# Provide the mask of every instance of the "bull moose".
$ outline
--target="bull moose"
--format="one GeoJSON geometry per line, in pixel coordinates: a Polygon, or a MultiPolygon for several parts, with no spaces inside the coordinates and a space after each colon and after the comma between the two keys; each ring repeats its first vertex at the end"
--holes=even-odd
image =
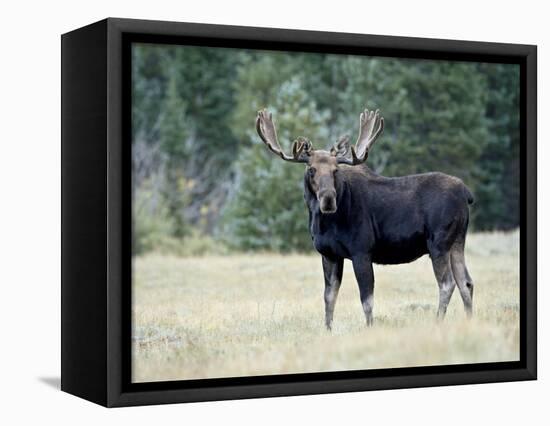
{"type": "Polygon", "coordinates": [[[330,151],[313,149],[311,142],[302,136],[293,142],[291,156],[284,153],[279,143],[272,115],[266,109],[259,111],[256,121],[256,130],[268,149],[285,161],[305,164],[304,185],[304,196],[309,212],[309,227],[314,247],[322,256],[325,286],[324,295],[326,328],[331,329],[335,305],[342,278],[344,259],[351,259],[360,294],[360,298],[368,327],[373,324],[373,304],[374,282],[373,264],[399,264],[412,262],[425,254],[429,254],[439,289],[438,319],[444,317],[455,286],[459,289],[467,316],[472,315],[473,282],[465,265],[464,249],[469,217],[469,204],[473,203],[472,193],[459,178],[438,172],[434,172],[398,177],[384,177],[374,172],[365,165],[369,151],[384,129],[384,120],[377,111],[365,110],[360,116],[359,135],[354,147],[350,145],[348,136],[341,137],[330,151]]]}

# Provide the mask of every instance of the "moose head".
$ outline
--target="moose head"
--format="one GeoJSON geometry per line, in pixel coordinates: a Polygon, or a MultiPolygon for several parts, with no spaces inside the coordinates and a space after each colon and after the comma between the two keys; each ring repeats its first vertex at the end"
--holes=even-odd
{"type": "Polygon", "coordinates": [[[307,165],[306,178],[311,189],[315,193],[319,203],[321,214],[331,214],[337,211],[337,192],[335,182],[335,175],[338,171],[340,163],[351,166],[364,163],[367,159],[369,150],[384,129],[384,120],[379,114],[379,110],[371,111],[365,110],[360,116],[360,123],[359,136],[354,146],[350,146],[348,136],[342,136],[330,150],[314,150],[310,141],[304,137],[300,137],[293,142],[290,156],[284,153],[278,141],[276,130],[271,113],[264,109],[258,112],[256,123],[256,129],[260,137],[270,151],[286,161],[298,163],[303,163],[307,165]]]}

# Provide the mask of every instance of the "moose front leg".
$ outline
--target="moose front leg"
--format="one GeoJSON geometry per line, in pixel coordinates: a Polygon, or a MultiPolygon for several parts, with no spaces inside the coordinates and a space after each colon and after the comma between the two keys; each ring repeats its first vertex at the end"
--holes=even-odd
{"type": "Polygon", "coordinates": [[[343,271],[343,259],[340,258],[332,260],[324,256],[322,258],[322,262],[324,274],[325,288],[324,294],[325,308],[325,323],[328,330],[331,330],[335,305],[341,283],[343,271]]]}
{"type": "Polygon", "coordinates": [[[360,297],[366,320],[368,326],[372,326],[373,322],[373,303],[374,281],[374,274],[371,259],[367,256],[360,256],[352,259],[354,271],[358,284],[360,292],[360,297]]]}

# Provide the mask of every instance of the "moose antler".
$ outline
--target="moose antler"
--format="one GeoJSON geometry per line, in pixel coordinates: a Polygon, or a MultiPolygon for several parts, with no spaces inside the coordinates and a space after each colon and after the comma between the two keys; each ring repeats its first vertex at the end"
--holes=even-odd
{"type": "Polygon", "coordinates": [[[348,135],[342,135],[331,149],[330,151],[331,155],[335,156],[339,158],[347,158],[350,150],[349,137],[348,135]]]}
{"type": "Polygon", "coordinates": [[[311,142],[301,136],[293,142],[292,149],[292,156],[289,156],[284,153],[278,141],[276,130],[272,118],[272,114],[265,109],[264,110],[259,111],[256,121],[256,129],[259,136],[269,149],[271,151],[286,161],[302,163],[308,163],[310,155],[312,149],[311,142]]]}
{"type": "Polygon", "coordinates": [[[335,152],[338,158],[338,162],[351,165],[356,165],[365,162],[368,157],[368,151],[383,131],[384,127],[384,119],[379,114],[379,110],[373,111],[364,110],[364,112],[360,114],[360,127],[358,139],[354,147],[351,147],[351,159],[346,155],[350,147],[347,138],[341,138],[337,145],[335,152]]]}

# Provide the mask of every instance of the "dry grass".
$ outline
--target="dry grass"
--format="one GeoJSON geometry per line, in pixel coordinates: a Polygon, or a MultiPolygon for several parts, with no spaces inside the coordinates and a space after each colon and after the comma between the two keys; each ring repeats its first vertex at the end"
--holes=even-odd
{"type": "Polygon", "coordinates": [[[519,356],[519,233],[483,233],[470,235],[467,244],[466,260],[475,284],[474,319],[466,320],[459,292],[454,293],[444,324],[435,322],[438,292],[428,256],[408,265],[375,267],[375,326],[366,328],[351,263],[346,260],[343,283],[336,307],[333,332],[329,334],[324,327],[323,279],[320,255],[295,255],[261,254],[181,258],[153,255],[136,258],[134,265],[133,310],[133,381],[151,381],[330,371],[517,360],[519,356]]]}

